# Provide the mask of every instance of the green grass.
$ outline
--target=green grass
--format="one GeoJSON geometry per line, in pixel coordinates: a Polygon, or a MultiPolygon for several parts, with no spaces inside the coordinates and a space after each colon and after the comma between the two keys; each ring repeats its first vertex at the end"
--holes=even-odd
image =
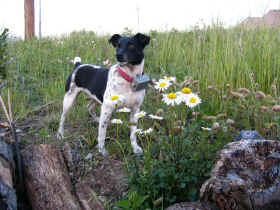
{"type": "MultiPolygon", "coordinates": [[[[150,88],[144,102],[142,109],[148,113],[161,114],[166,120],[157,122],[147,118],[140,121],[139,126],[144,129],[152,127],[155,131],[150,137],[140,138],[140,143],[145,151],[142,158],[133,156],[129,142],[128,115],[121,113],[115,113],[113,117],[122,119],[125,123],[119,129],[117,134],[113,124],[106,135],[110,138],[107,145],[111,154],[125,161],[127,170],[131,177],[130,181],[131,193],[138,193],[138,197],[145,197],[144,207],[158,209],[183,200],[197,200],[199,186],[208,178],[216,153],[242,129],[256,129],[266,138],[280,140],[280,113],[272,111],[272,107],[280,103],[280,91],[279,84],[280,72],[279,68],[280,56],[279,50],[280,38],[278,29],[250,29],[238,28],[225,29],[217,24],[203,29],[195,29],[191,31],[150,32],[151,40],[150,44],[145,50],[145,72],[151,77],[157,80],[167,75],[176,77],[178,82],[165,92],[178,91],[184,87],[188,86],[202,98],[202,104],[193,110],[181,105],[171,109],[161,101],[161,95],[157,90],[150,88]],[[214,123],[219,123],[220,128],[208,132],[202,131],[201,127],[212,127],[214,123]],[[262,98],[256,98],[255,91],[262,91],[266,97],[262,98]],[[246,88],[248,93],[241,94],[239,88],[246,88]],[[235,120],[233,125],[228,124],[228,119],[235,120]],[[267,111],[262,111],[263,107],[267,107],[267,111]],[[196,117],[193,112],[199,112],[196,117]],[[154,204],[159,200],[161,204],[154,204]]],[[[51,37],[40,40],[18,41],[9,43],[9,55],[13,60],[8,67],[7,75],[8,87],[11,93],[13,111],[16,119],[20,120],[28,113],[38,107],[55,100],[46,114],[55,117],[45,119],[46,126],[39,131],[44,142],[54,138],[60,115],[65,82],[73,67],[70,60],[77,56],[81,57],[83,63],[92,63],[103,66],[103,61],[107,59],[114,61],[114,49],[108,42],[109,36],[99,36],[92,32],[72,32],[69,36],[51,37]]],[[[71,133],[72,137],[82,136],[88,142],[90,150],[96,143],[97,125],[87,121],[86,101],[82,96],[66,120],[68,129],[73,126],[71,133]]],[[[8,91],[2,91],[5,98],[8,91]]]]}

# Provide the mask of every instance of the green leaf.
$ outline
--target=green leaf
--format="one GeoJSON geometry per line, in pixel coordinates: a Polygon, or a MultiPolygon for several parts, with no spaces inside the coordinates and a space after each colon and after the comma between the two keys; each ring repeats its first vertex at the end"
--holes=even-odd
{"type": "Polygon", "coordinates": [[[140,207],[140,205],[150,196],[145,195],[147,196],[144,196],[136,195],[133,202],[133,207],[140,207]]]}
{"type": "Polygon", "coordinates": [[[120,207],[124,209],[130,209],[131,205],[131,202],[128,200],[119,200],[121,201],[117,201],[113,203],[113,205],[120,207]]]}

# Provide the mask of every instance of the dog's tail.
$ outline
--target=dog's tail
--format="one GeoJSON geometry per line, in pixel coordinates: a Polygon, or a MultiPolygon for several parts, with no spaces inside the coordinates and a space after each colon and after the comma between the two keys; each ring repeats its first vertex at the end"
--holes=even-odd
{"type": "Polygon", "coordinates": [[[81,58],[79,57],[75,57],[73,62],[74,64],[74,69],[75,69],[79,66],[81,65],[81,58]]]}

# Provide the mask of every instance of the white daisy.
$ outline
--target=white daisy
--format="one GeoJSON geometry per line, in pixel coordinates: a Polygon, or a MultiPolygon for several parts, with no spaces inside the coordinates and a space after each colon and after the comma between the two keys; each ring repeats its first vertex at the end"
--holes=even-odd
{"type": "Polygon", "coordinates": [[[125,108],[118,109],[117,112],[122,112],[127,113],[131,112],[131,109],[124,107],[125,108]]]}
{"type": "Polygon", "coordinates": [[[143,133],[143,129],[136,129],[135,134],[142,135],[143,133]]]}
{"type": "Polygon", "coordinates": [[[188,95],[186,102],[185,100],[185,104],[189,107],[192,108],[196,106],[201,103],[201,99],[199,98],[197,94],[191,93],[188,95]]]}
{"type": "Polygon", "coordinates": [[[164,91],[164,90],[168,89],[168,87],[172,84],[170,82],[166,80],[161,79],[157,82],[154,83],[157,84],[153,87],[156,87],[154,88],[160,91],[164,91]]]}
{"type": "Polygon", "coordinates": [[[164,76],[164,80],[171,82],[175,82],[176,81],[176,77],[166,76],[164,76]]]}
{"type": "Polygon", "coordinates": [[[135,117],[137,117],[139,119],[144,117],[145,115],[146,117],[146,112],[142,111],[141,111],[137,113],[136,112],[135,117]]]}
{"type": "Polygon", "coordinates": [[[181,98],[178,96],[179,95],[173,92],[172,92],[168,94],[163,94],[163,98],[162,100],[168,105],[169,105],[173,106],[177,104],[177,105],[181,103],[181,98]]]}
{"type": "Polygon", "coordinates": [[[175,93],[180,97],[181,101],[182,102],[187,103],[188,97],[190,93],[191,95],[192,91],[190,88],[185,88],[187,87],[183,88],[182,87],[181,91],[175,93]]]}
{"type": "Polygon", "coordinates": [[[202,127],[200,128],[204,131],[211,131],[213,129],[206,127],[202,127]]]}
{"type": "Polygon", "coordinates": [[[149,117],[152,119],[161,120],[165,119],[163,117],[155,115],[150,114],[149,117]]]}
{"type": "Polygon", "coordinates": [[[122,124],[123,123],[122,120],[118,119],[112,119],[111,122],[113,124],[122,124]]]}
{"type": "Polygon", "coordinates": [[[146,135],[151,134],[153,130],[154,129],[150,128],[148,129],[143,131],[143,134],[146,135]]]}

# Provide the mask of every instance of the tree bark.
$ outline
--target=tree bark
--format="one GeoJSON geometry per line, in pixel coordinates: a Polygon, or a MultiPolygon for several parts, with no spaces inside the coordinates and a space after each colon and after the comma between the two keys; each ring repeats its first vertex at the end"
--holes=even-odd
{"type": "Polygon", "coordinates": [[[74,192],[74,191],[63,156],[59,149],[54,145],[35,145],[25,149],[22,153],[24,174],[24,178],[27,190],[29,200],[30,200],[33,210],[38,210],[42,209],[47,210],[55,209],[66,210],[78,210],[82,209],[80,204],[74,192]]]}
{"type": "Polygon", "coordinates": [[[216,207],[216,206],[211,205],[211,204],[199,202],[185,202],[181,203],[175,204],[171,206],[164,210],[219,210],[216,207]]]}
{"type": "Polygon", "coordinates": [[[214,202],[221,210],[251,210],[260,209],[265,210],[280,209],[280,141],[262,140],[254,140],[250,139],[231,143],[225,146],[225,147],[219,154],[218,159],[211,173],[211,178],[206,181],[201,188],[200,193],[201,200],[205,202],[214,202]]]}

